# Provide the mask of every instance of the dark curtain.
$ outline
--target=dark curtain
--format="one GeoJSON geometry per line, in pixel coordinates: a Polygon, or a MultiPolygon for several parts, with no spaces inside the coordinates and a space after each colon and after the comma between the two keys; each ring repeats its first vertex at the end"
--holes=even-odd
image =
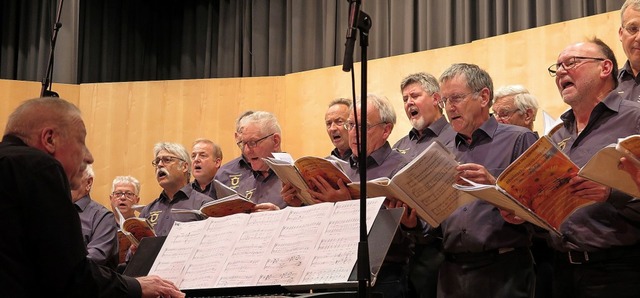
{"type": "MultiPolygon", "coordinates": [[[[155,0],[75,0],[79,2],[78,49],[78,74],[76,83],[262,76],[279,75],[342,64],[347,23],[348,2],[343,0],[155,0]]],[[[370,15],[373,23],[370,33],[368,57],[373,59],[449,46],[506,33],[611,11],[619,10],[624,0],[365,0],[362,9],[370,15]]],[[[56,8],[52,1],[22,0],[2,0],[0,27],[0,79],[39,80],[44,72],[50,32],[51,14],[56,8]]],[[[360,53],[358,44],[354,57],[359,61],[360,53]]],[[[617,28],[611,28],[612,35],[617,28]]]]}

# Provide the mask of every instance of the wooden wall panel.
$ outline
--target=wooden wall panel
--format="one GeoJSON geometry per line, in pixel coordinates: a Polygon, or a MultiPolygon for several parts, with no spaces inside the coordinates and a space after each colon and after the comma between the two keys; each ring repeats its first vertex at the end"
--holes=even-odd
{"type": "MultiPolygon", "coordinates": [[[[95,157],[96,182],[91,197],[107,206],[112,179],[118,175],[133,175],[142,181],[142,203],[148,203],[160,193],[150,161],[153,157],[153,145],[160,141],[180,142],[189,150],[194,139],[201,137],[209,138],[220,144],[224,153],[224,163],[241,154],[233,138],[236,117],[247,109],[271,111],[277,116],[283,129],[283,149],[297,158],[306,155],[325,156],[332,148],[324,127],[324,113],[330,100],[339,97],[351,97],[350,75],[338,66],[274,77],[213,79],[68,85],[54,84],[53,89],[81,108],[88,131],[87,143],[95,157]]],[[[508,84],[523,84],[537,97],[543,109],[557,118],[567,107],[560,98],[553,79],[547,73],[546,68],[556,61],[557,54],[569,44],[594,35],[600,37],[613,48],[622,65],[626,59],[616,35],[619,24],[619,11],[603,14],[480,40],[467,44],[369,61],[368,92],[386,96],[393,104],[398,117],[397,124],[390,138],[391,144],[407,133],[410,127],[403,109],[399,84],[403,77],[410,73],[424,71],[437,77],[453,62],[466,62],[478,64],[491,74],[496,88],[508,84]]],[[[36,97],[40,91],[40,82],[0,81],[0,96],[2,100],[0,111],[0,126],[4,127],[8,114],[24,99],[36,97]]],[[[360,95],[360,63],[354,65],[356,80],[356,94],[360,95]]],[[[536,130],[542,130],[541,115],[537,116],[536,130]]]]}

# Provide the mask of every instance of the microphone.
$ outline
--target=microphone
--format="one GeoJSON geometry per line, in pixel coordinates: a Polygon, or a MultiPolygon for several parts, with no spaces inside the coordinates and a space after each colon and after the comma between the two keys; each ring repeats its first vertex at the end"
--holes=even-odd
{"type": "Polygon", "coordinates": [[[343,62],[343,66],[342,70],[345,72],[351,71],[353,64],[353,54],[355,45],[356,35],[358,24],[360,9],[360,0],[348,0],[349,2],[348,28],[347,30],[345,48],[345,54],[343,62]]]}

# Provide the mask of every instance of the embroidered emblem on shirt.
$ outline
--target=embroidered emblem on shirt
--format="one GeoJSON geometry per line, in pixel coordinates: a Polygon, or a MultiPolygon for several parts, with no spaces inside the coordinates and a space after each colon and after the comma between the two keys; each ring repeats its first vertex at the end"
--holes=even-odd
{"type": "Polygon", "coordinates": [[[569,139],[570,141],[571,137],[568,137],[564,139],[557,143],[557,144],[560,149],[560,150],[564,150],[569,139]]]}
{"type": "Polygon", "coordinates": [[[235,189],[239,186],[241,176],[243,175],[241,174],[238,174],[234,175],[230,175],[230,181],[231,185],[230,188],[235,189]]]}
{"type": "Polygon", "coordinates": [[[255,187],[254,189],[248,190],[246,191],[245,198],[249,199],[250,200],[255,191],[255,187]]]}
{"type": "Polygon", "coordinates": [[[151,224],[152,227],[156,225],[160,214],[163,211],[152,211],[149,216],[148,219],[151,224]]]}
{"type": "Polygon", "coordinates": [[[404,155],[405,154],[411,149],[405,149],[395,148],[393,149],[400,153],[404,155]]]}

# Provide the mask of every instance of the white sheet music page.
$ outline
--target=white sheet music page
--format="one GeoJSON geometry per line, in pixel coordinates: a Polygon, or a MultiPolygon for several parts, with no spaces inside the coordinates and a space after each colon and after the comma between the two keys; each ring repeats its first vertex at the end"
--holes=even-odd
{"type": "Polygon", "coordinates": [[[190,260],[193,248],[193,243],[200,242],[204,234],[204,228],[208,221],[195,221],[191,222],[175,222],[165,241],[165,243],[158,254],[148,275],[158,275],[173,282],[177,285],[181,285],[185,264],[190,260]]]}
{"type": "Polygon", "coordinates": [[[309,262],[319,237],[324,230],[327,223],[326,219],[330,217],[334,207],[334,203],[321,203],[310,206],[300,207],[286,207],[289,212],[285,217],[283,224],[279,229],[276,235],[275,240],[269,247],[266,260],[258,272],[256,285],[290,285],[297,284],[302,275],[305,267],[309,262]]]}
{"type": "MultiPolygon", "coordinates": [[[[347,282],[353,268],[357,259],[357,248],[359,240],[359,217],[360,204],[359,200],[351,200],[336,203],[332,214],[325,230],[318,242],[315,249],[315,253],[311,259],[311,263],[307,265],[302,277],[298,284],[308,284],[341,283],[347,282]]],[[[367,231],[369,232],[374,221],[382,205],[384,198],[367,198],[367,231]]]]}
{"type": "Polygon", "coordinates": [[[215,287],[221,287],[251,286],[255,285],[256,277],[258,271],[265,261],[270,246],[273,240],[281,228],[283,220],[290,211],[286,208],[278,211],[260,212],[252,213],[247,224],[243,227],[238,227],[238,231],[240,235],[223,266],[215,287]]]}
{"type": "Polygon", "coordinates": [[[244,227],[249,219],[249,214],[242,213],[224,217],[212,217],[207,219],[208,223],[204,232],[204,236],[199,243],[194,243],[194,250],[190,261],[185,267],[182,282],[179,287],[182,289],[213,288],[223,268],[225,261],[231,253],[236,242],[241,235],[238,231],[240,227],[244,227]]]}

